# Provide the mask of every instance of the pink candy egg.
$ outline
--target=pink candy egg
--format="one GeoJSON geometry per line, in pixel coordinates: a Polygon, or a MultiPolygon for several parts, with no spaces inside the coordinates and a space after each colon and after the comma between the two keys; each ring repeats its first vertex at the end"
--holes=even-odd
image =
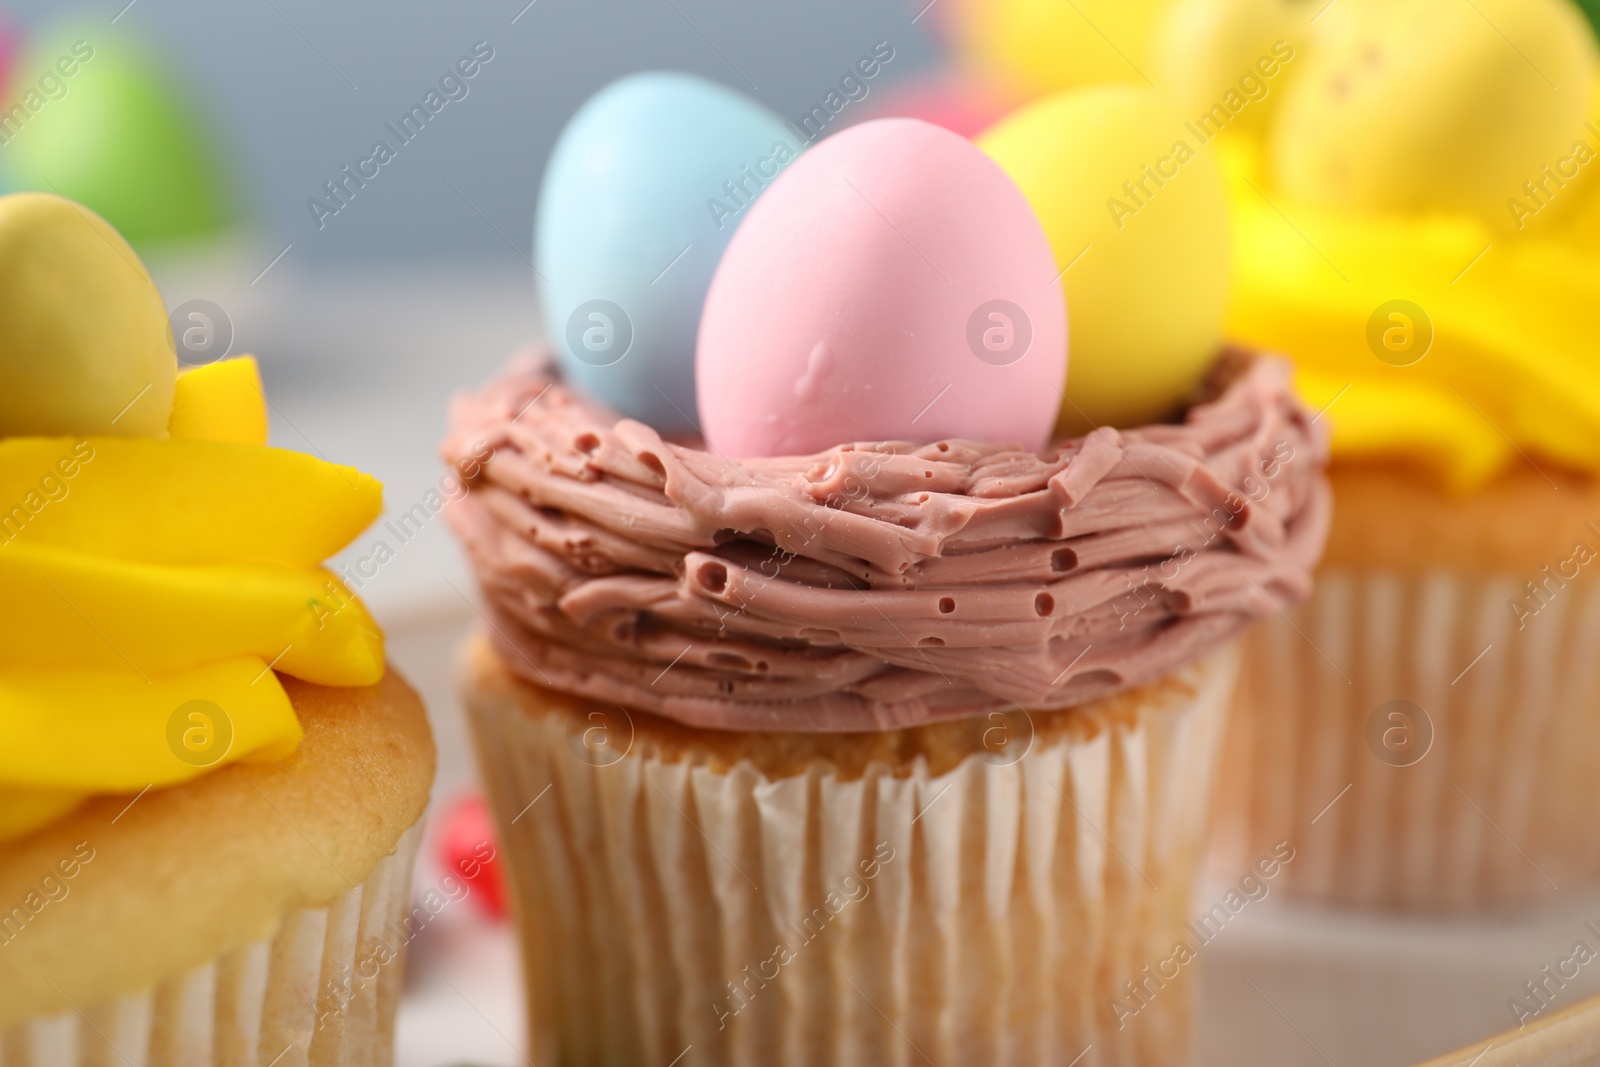
{"type": "Polygon", "coordinates": [[[1015,443],[1034,451],[1048,444],[1066,377],[1066,312],[1054,257],[1040,223],[1012,179],[970,142],[946,130],[915,119],[882,119],[857,125],[819,143],[789,167],[752,207],[725,252],[708,292],[697,340],[697,396],[702,428],[711,447],[733,458],[808,454],[844,443],[893,440],[926,443],[952,437],[1015,443]]]}

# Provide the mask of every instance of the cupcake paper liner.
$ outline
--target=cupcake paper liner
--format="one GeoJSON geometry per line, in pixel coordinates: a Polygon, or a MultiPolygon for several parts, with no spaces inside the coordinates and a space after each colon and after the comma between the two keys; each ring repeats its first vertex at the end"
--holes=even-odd
{"type": "Polygon", "coordinates": [[[416,924],[406,926],[411,910],[411,875],[422,832],[420,823],[401,836],[394,853],[382,860],[364,881],[324,907],[298,910],[285,916],[275,937],[234,950],[146,991],[27,1022],[0,1033],[0,1067],[388,1067],[392,1062],[394,1018],[402,983],[403,953],[416,924]]]}
{"type": "Polygon", "coordinates": [[[466,680],[466,701],[509,863],[528,979],[532,1062],[564,1064],[798,1065],[820,1063],[882,1067],[927,1063],[1016,1065],[1181,1064],[1189,1058],[1192,976],[1165,983],[1136,1015],[1119,1017],[1112,1000],[1182,939],[1238,657],[1230,646],[1141,696],[1054,714],[1079,716],[1071,729],[1041,732],[1023,756],[1005,765],[974,752],[935,775],[921,756],[898,767],[876,762],[850,780],[822,761],[787,776],[767,777],[745,758],[726,767],[696,748],[704,734],[669,752],[640,727],[627,751],[598,761],[583,734],[596,727],[572,708],[540,703],[540,690],[521,685],[514,695],[466,680]]]}
{"type": "Polygon", "coordinates": [[[1237,711],[1226,748],[1213,867],[1225,874],[1274,841],[1288,839],[1302,857],[1285,871],[1289,892],[1332,901],[1396,907],[1461,909],[1600,881],[1600,665],[1600,582],[1574,582],[1546,589],[1542,603],[1530,599],[1524,578],[1439,571],[1412,573],[1331,569],[1320,573],[1313,597],[1291,616],[1259,628],[1248,637],[1237,711]],[[1511,605],[1519,600],[1540,610],[1519,617],[1511,605]]]}

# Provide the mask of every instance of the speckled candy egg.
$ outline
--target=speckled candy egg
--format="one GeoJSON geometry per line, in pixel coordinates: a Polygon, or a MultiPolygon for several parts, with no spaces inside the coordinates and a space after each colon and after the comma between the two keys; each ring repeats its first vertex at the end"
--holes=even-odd
{"type": "Polygon", "coordinates": [[[1287,197],[1340,208],[1412,211],[1451,209],[1470,211],[1508,230],[1520,229],[1549,199],[1571,201],[1551,171],[1586,134],[1584,124],[1600,67],[1600,51],[1580,11],[1566,0],[1354,0],[1333,6],[1316,25],[1317,39],[1287,90],[1269,142],[1274,178],[1287,197]]]}
{"type": "Polygon", "coordinates": [[[699,416],[711,447],[733,457],[804,454],[853,441],[899,440],[925,443],[949,437],[1016,443],[1035,450],[1047,444],[1065,377],[1066,312],[1048,239],[1018,187],[969,140],[915,119],[881,119],[847,129],[819,143],[789,168],[752,209],[727,249],[708,294],[700,329],[697,371],[699,416]]]}

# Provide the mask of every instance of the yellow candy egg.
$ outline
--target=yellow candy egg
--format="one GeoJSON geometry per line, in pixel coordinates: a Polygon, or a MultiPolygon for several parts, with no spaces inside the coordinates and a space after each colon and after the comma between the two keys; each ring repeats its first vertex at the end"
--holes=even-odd
{"type": "Polygon", "coordinates": [[[1322,205],[1356,209],[1415,211],[1441,209],[1469,211],[1507,231],[1525,227],[1528,212],[1514,205],[1559,201],[1562,181],[1548,175],[1581,136],[1600,61],[1595,39],[1576,4],[1562,0],[1343,0],[1317,22],[1315,42],[1275,119],[1270,153],[1275,180],[1288,195],[1322,205]]]}
{"type": "Polygon", "coordinates": [[[1560,192],[1560,199],[1543,205],[1535,216],[1524,223],[1527,229],[1536,231],[1549,230],[1550,236],[1591,254],[1600,254],[1600,108],[1600,86],[1598,86],[1589,106],[1590,119],[1563,159],[1557,161],[1554,167],[1560,177],[1577,173],[1560,192]]]}
{"type": "MultiPolygon", "coordinates": [[[[1561,242],[1594,256],[1600,256],[1600,176],[1591,174],[1584,177],[1581,185],[1575,194],[1576,198],[1571,211],[1560,216],[1560,225],[1557,232],[1551,235],[1561,242]]],[[[1600,151],[1590,157],[1588,167],[1600,158],[1600,151]]],[[[1530,229],[1539,224],[1536,220],[1528,224],[1530,229]]],[[[1591,145],[1600,138],[1590,138],[1591,145]]]]}
{"type": "Polygon", "coordinates": [[[1301,51],[1300,21],[1286,0],[1178,0],[1156,33],[1152,79],[1170,93],[1184,115],[1212,133],[1225,129],[1260,129],[1270,108],[1276,101],[1301,51]]]}
{"type": "Polygon", "coordinates": [[[1017,182],[1038,215],[1053,248],[1067,299],[1070,361],[1060,429],[1076,434],[1096,425],[1132,426],[1169,416],[1180,407],[1217,355],[1229,281],[1228,213],[1220,170],[1202,135],[1178,117],[1164,95],[1145,87],[1104,85],[1057,94],[1026,107],[985,133],[978,142],[1017,182]]]}
{"type": "Polygon", "coordinates": [[[48,194],[23,193],[0,197],[0,436],[65,434],[140,437],[164,437],[172,407],[176,369],[175,349],[162,298],[133,250],[109,224],[82,205],[48,194]]]}
{"type": "Polygon", "coordinates": [[[1157,29],[1174,0],[973,0],[954,0],[950,16],[954,44],[966,64],[1009,91],[1028,99],[1066,88],[1111,81],[1145,84],[1151,76],[1151,51],[1157,29]]]}

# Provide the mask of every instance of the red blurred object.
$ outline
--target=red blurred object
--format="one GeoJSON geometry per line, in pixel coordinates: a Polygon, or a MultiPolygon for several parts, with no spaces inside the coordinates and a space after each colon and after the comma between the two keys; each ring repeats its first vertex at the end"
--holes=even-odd
{"type": "Polygon", "coordinates": [[[19,28],[7,18],[4,13],[0,11],[0,94],[4,95],[7,108],[12,104],[8,87],[10,72],[20,52],[22,44],[22,36],[19,28]]]}
{"type": "Polygon", "coordinates": [[[875,96],[861,115],[860,120],[894,117],[917,118],[945,128],[970,139],[976,137],[1012,111],[1018,105],[991,88],[980,84],[968,77],[952,72],[941,72],[913,79],[884,91],[881,97],[875,96]]]}
{"type": "Polygon", "coordinates": [[[503,921],[507,916],[507,891],[492,814],[485,798],[476,794],[466,794],[453,801],[439,816],[437,830],[437,859],[447,871],[462,878],[471,889],[470,896],[485,915],[503,921]]]}

